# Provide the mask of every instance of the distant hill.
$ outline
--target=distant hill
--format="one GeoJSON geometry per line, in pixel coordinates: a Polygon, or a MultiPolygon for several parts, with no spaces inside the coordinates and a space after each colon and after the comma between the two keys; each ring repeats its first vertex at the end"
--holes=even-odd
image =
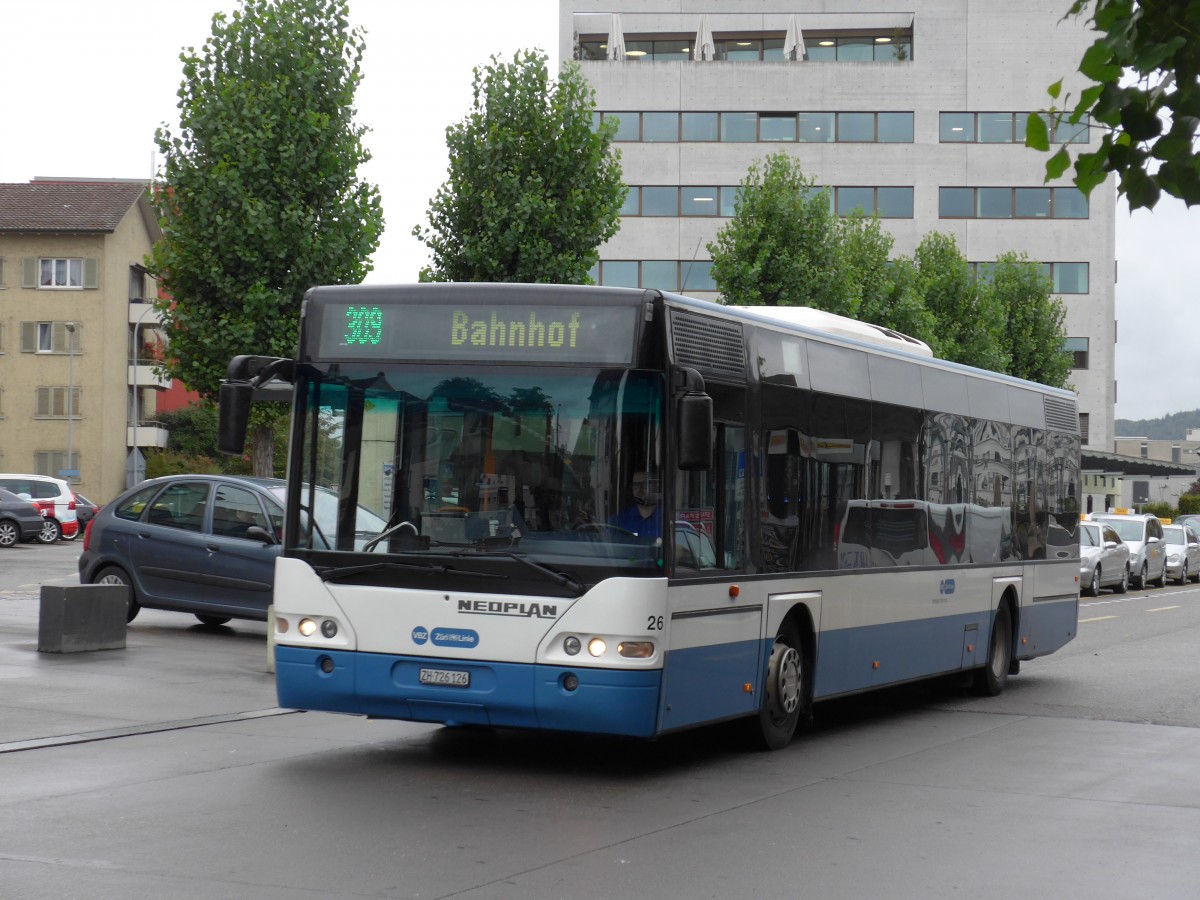
{"type": "Polygon", "coordinates": [[[1200,408],[1190,411],[1180,412],[1153,419],[1131,420],[1117,418],[1114,424],[1116,437],[1145,437],[1149,439],[1166,440],[1184,439],[1188,428],[1200,428],[1200,408]]]}

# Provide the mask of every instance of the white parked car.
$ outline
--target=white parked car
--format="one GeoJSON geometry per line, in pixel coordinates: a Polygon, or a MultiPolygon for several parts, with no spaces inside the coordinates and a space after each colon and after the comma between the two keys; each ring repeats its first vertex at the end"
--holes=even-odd
{"type": "Polygon", "coordinates": [[[1111,525],[1128,547],[1130,554],[1131,584],[1138,589],[1145,589],[1150,581],[1160,588],[1165,585],[1167,574],[1167,556],[1162,524],[1158,518],[1149,514],[1105,514],[1092,514],[1091,520],[1111,525]]]}
{"type": "Polygon", "coordinates": [[[1096,597],[1102,587],[1112,587],[1115,593],[1127,592],[1130,571],[1129,558],[1129,549],[1110,524],[1097,522],[1082,522],[1079,529],[1080,545],[1080,590],[1096,597]]]}
{"type": "Polygon", "coordinates": [[[38,539],[43,543],[53,544],[60,539],[73,540],[79,535],[75,496],[66,481],[49,476],[16,474],[0,474],[0,487],[34,503],[43,517],[43,527],[38,539]]]}
{"type": "Polygon", "coordinates": [[[1166,544],[1167,566],[1167,575],[1183,585],[1189,579],[1194,582],[1200,582],[1200,540],[1191,526],[1170,524],[1163,526],[1164,539],[1166,544]]]}

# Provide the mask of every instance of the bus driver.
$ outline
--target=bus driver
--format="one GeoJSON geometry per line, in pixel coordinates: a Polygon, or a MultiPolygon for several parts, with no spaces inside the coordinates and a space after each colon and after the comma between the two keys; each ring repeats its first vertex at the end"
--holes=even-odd
{"type": "Polygon", "coordinates": [[[634,500],[633,504],[610,519],[610,524],[630,532],[642,538],[651,539],[661,538],[662,532],[661,492],[658,480],[649,476],[646,471],[638,471],[632,476],[631,489],[634,500]]]}

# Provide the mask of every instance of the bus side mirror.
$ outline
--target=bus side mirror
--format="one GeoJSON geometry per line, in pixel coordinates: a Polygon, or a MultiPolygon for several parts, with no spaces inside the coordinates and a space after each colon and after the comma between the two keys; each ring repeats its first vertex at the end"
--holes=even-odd
{"type": "Polygon", "coordinates": [[[253,386],[248,382],[232,383],[221,383],[219,394],[219,419],[218,448],[223,454],[239,456],[244,453],[245,443],[253,390],[253,386]]]}
{"type": "Polygon", "coordinates": [[[682,471],[706,471],[712,468],[712,433],[713,423],[712,400],[705,394],[688,394],[678,399],[678,420],[677,443],[678,466],[682,471]]]}

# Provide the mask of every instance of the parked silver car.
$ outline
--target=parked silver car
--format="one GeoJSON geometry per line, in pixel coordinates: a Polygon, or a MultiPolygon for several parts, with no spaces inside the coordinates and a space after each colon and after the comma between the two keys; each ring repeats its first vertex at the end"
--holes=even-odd
{"type": "Polygon", "coordinates": [[[1127,591],[1130,571],[1128,547],[1110,524],[1098,522],[1083,522],[1080,526],[1080,590],[1096,597],[1102,587],[1112,587],[1115,593],[1122,594],[1127,591]]]}
{"type": "Polygon", "coordinates": [[[1163,526],[1164,540],[1166,545],[1168,577],[1173,578],[1178,584],[1183,584],[1189,579],[1194,582],[1200,582],[1200,539],[1191,526],[1175,524],[1163,526]]]}
{"type": "Polygon", "coordinates": [[[1131,585],[1138,589],[1144,589],[1150,581],[1160,588],[1165,585],[1167,574],[1167,557],[1161,522],[1157,517],[1149,514],[1123,514],[1105,513],[1092,515],[1091,520],[1110,524],[1128,547],[1130,554],[1131,585]]]}

